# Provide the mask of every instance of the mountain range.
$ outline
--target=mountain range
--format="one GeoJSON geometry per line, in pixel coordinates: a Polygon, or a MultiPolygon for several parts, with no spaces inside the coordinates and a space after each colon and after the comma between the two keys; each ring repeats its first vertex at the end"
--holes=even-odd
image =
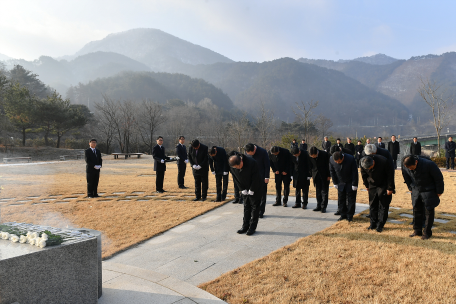
{"type": "Polygon", "coordinates": [[[405,123],[411,116],[427,116],[428,112],[417,91],[420,84],[420,78],[436,80],[445,85],[450,93],[456,93],[456,53],[446,53],[442,55],[430,55],[413,57],[407,60],[396,59],[383,54],[346,60],[299,59],[283,58],[264,63],[246,62],[237,62],[201,46],[196,45],[156,29],[136,29],[109,35],[101,40],[89,42],[73,55],[55,59],[44,55],[35,61],[11,60],[6,61],[8,65],[19,64],[39,75],[40,79],[64,95],[70,87],[81,83],[87,86],[90,81],[92,90],[99,84],[98,92],[116,92],[124,98],[134,98],[134,94],[125,87],[122,93],[116,88],[105,85],[120,85],[113,81],[102,80],[126,71],[130,72],[128,79],[150,84],[153,88],[148,94],[155,94],[160,101],[172,97],[196,102],[210,91],[216,103],[235,106],[245,111],[256,111],[263,102],[277,117],[283,120],[293,120],[295,116],[292,110],[296,102],[318,100],[320,104],[316,111],[332,119],[335,125],[354,121],[364,125],[369,123],[367,117],[376,116],[384,124],[390,124],[393,120],[405,123]],[[198,89],[198,94],[192,94],[190,88],[197,82],[220,89],[221,95],[213,89],[198,89]],[[179,80],[169,75],[174,73],[188,75],[179,80]],[[174,79],[165,86],[158,79],[174,79]],[[181,90],[182,85],[188,89],[181,90]]]}

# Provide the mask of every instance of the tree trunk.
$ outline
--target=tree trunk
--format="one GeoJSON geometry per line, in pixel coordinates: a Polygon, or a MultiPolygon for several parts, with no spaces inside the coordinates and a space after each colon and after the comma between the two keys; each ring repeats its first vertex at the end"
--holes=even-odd
{"type": "Polygon", "coordinates": [[[437,132],[438,148],[438,157],[441,157],[441,152],[440,148],[441,150],[440,137],[440,132],[437,132]]]}
{"type": "Polygon", "coordinates": [[[23,136],[22,141],[22,143],[25,148],[26,136],[26,129],[24,126],[22,129],[22,138],[23,136]]]}
{"type": "Polygon", "coordinates": [[[60,147],[60,143],[61,137],[64,135],[59,132],[57,132],[57,141],[56,148],[59,148],[60,147]]]}

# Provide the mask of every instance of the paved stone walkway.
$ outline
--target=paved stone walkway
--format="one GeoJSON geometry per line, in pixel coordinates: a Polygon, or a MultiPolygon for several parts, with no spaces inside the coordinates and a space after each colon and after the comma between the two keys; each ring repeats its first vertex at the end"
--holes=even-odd
{"type": "MultiPolygon", "coordinates": [[[[229,203],[180,225],[131,249],[119,254],[103,263],[104,277],[104,295],[98,303],[126,303],[113,300],[120,297],[119,288],[125,287],[123,294],[134,294],[140,300],[127,303],[223,303],[219,300],[201,290],[189,288],[219,277],[220,275],[266,255],[303,237],[313,234],[330,226],[337,221],[338,216],[333,215],[337,208],[337,201],[330,201],[326,213],[311,211],[316,205],[316,199],[310,199],[308,209],[292,209],[294,197],[290,198],[289,207],[285,208],[281,206],[273,207],[275,197],[268,195],[265,217],[259,221],[257,232],[252,236],[240,235],[235,232],[242,227],[243,205],[229,203]],[[183,292],[179,293],[173,286],[184,286],[193,292],[188,296],[183,292]],[[143,302],[153,296],[157,296],[157,301],[143,302]],[[141,274],[135,276],[135,270],[141,274]],[[146,289],[140,292],[141,287],[146,289]],[[168,289],[168,295],[164,290],[168,289]]],[[[357,213],[369,208],[366,204],[357,204],[357,213]]]]}

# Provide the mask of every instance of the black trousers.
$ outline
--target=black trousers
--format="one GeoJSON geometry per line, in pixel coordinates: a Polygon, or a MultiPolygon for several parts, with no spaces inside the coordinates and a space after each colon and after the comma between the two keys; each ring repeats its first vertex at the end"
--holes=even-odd
{"type": "Polygon", "coordinates": [[[208,175],[207,173],[203,175],[198,175],[194,174],[195,186],[195,192],[196,198],[201,198],[206,199],[207,195],[208,185],[208,175]]]}
{"type": "Polygon", "coordinates": [[[235,199],[241,201],[239,202],[243,204],[244,200],[243,201],[243,197],[241,193],[242,190],[239,190],[239,189],[236,184],[237,183],[233,182],[234,186],[234,193],[235,199]]]}
{"type": "Polygon", "coordinates": [[[308,203],[308,197],[310,181],[306,180],[305,182],[298,182],[295,191],[296,200],[295,204],[301,204],[301,203],[306,206],[308,203]],[[301,193],[302,191],[302,195],[301,197],[301,193]],[[301,199],[302,197],[302,201],[301,199]]]}
{"type": "Polygon", "coordinates": [[[394,170],[395,169],[397,169],[397,158],[395,159],[393,159],[394,170]]]}
{"type": "Polygon", "coordinates": [[[353,191],[351,187],[353,186],[349,185],[345,185],[343,190],[342,191],[338,189],[338,209],[341,214],[341,217],[353,217],[354,213],[355,213],[356,203],[357,190],[353,191]]]}
{"type": "Polygon", "coordinates": [[[266,202],[267,194],[267,190],[268,184],[266,183],[264,183],[264,179],[262,179],[263,187],[261,193],[260,206],[260,210],[259,214],[263,215],[265,212],[266,202]]]}
{"type": "Polygon", "coordinates": [[[276,202],[280,202],[281,200],[282,186],[282,182],[284,186],[283,192],[284,202],[285,204],[288,200],[288,198],[290,190],[290,183],[291,179],[288,175],[276,174],[275,173],[276,193],[276,202]]]}
{"type": "Polygon", "coordinates": [[[425,223],[424,234],[428,236],[432,236],[432,227],[434,222],[435,212],[435,207],[430,210],[425,207],[425,204],[421,197],[422,196],[419,196],[415,203],[415,205],[413,208],[414,218],[414,222],[413,229],[417,232],[422,232],[423,223],[424,217],[425,219],[425,223]]]}
{"type": "Polygon", "coordinates": [[[156,191],[161,190],[163,190],[163,186],[165,171],[156,171],[156,191]]]}
{"type": "Polygon", "coordinates": [[[256,230],[258,222],[260,210],[261,194],[256,194],[252,195],[248,195],[244,196],[244,211],[243,224],[242,229],[255,230],[256,230]]]}
{"type": "Polygon", "coordinates": [[[377,225],[377,227],[383,227],[388,219],[388,213],[390,204],[392,200],[392,195],[385,195],[387,193],[379,194],[377,188],[369,189],[369,203],[370,221],[372,225],[377,225]]]}
{"type": "Polygon", "coordinates": [[[228,175],[218,174],[215,175],[216,181],[216,188],[217,198],[220,198],[225,199],[227,195],[228,181],[228,175]]]}
{"type": "Polygon", "coordinates": [[[93,196],[97,195],[97,190],[99,181],[100,171],[101,170],[96,170],[89,173],[89,172],[86,173],[87,185],[87,192],[88,196],[93,196]]]}
{"type": "Polygon", "coordinates": [[[314,183],[316,190],[317,208],[326,208],[328,204],[328,197],[329,187],[330,181],[326,180],[323,181],[321,178],[317,177],[314,179],[314,183]]]}
{"type": "Polygon", "coordinates": [[[454,157],[447,157],[446,160],[446,169],[449,169],[450,167],[450,161],[451,163],[451,168],[453,171],[455,166],[454,157]]]}
{"type": "Polygon", "coordinates": [[[184,179],[186,171],[187,165],[185,162],[181,164],[179,163],[177,164],[178,170],[178,174],[177,178],[178,186],[184,186],[184,179]]]}

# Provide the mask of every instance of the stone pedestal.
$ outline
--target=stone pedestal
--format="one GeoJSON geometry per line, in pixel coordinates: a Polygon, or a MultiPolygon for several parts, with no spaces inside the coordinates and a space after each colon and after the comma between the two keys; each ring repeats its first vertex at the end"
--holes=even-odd
{"type": "Polygon", "coordinates": [[[60,245],[41,248],[27,244],[14,243],[10,241],[0,240],[0,304],[10,304],[16,302],[20,304],[34,303],[39,304],[65,304],[97,303],[98,295],[98,271],[97,238],[92,236],[87,238],[65,242],[60,245]]]}

